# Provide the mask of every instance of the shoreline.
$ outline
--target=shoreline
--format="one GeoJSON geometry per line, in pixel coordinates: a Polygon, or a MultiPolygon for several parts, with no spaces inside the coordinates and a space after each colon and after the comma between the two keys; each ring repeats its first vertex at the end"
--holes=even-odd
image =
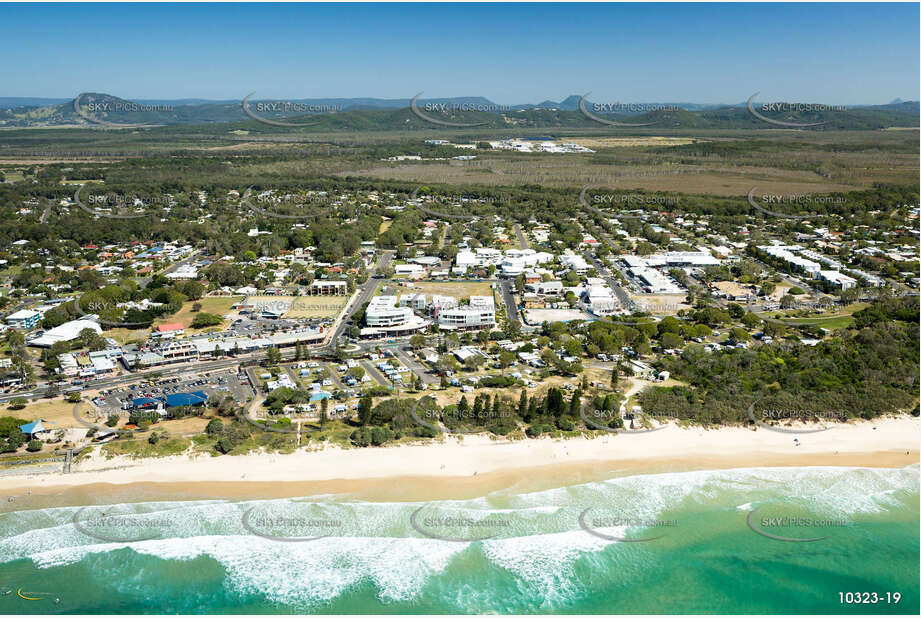
{"type": "Polygon", "coordinates": [[[94,452],[88,459],[80,461],[69,475],[25,473],[0,477],[0,491],[19,500],[4,505],[3,510],[15,504],[50,502],[47,506],[118,501],[127,502],[163,499],[261,499],[328,494],[338,494],[371,501],[405,501],[471,498],[506,489],[525,492],[596,481],[624,475],[761,467],[797,467],[818,466],[899,468],[919,462],[921,426],[917,417],[901,416],[833,426],[821,433],[795,435],[736,427],[715,429],[669,427],[652,433],[563,439],[494,440],[485,435],[446,438],[443,443],[348,449],[333,447],[284,455],[267,453],[233,456],[186,455],[153,459],[105,458],[94,452]]]}

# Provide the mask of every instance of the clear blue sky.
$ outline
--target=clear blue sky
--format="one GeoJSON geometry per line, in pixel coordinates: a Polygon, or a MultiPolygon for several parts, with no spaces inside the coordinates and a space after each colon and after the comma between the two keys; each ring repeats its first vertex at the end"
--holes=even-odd
{"type": "Polygon", "coordinates": [[[841,104],[884,103],[894,98],[919,99],[919,4],[762,4],[312,4],[0,4],[0,56],[3,62],[0,96],[71,97],[83,91],[104,92],[130,99],[210,98],[238,99],[255,90],[258,98],[358,97],[407,98],[425,90],[425,98],[478,95],[506,104],[554,100],[591,91],[591,101],[737,103],[760,90],[759,101],[804,101],[841,104]]]}

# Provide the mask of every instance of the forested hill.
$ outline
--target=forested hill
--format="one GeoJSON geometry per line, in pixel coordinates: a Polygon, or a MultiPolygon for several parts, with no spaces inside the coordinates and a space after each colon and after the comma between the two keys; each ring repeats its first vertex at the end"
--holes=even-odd
{"type": "MultiPolygon", "coordinates": [[[[691,104],[670,105],[643,113],[627,114],[591,113],[602,121],[588,118],[569,97],[559,107],[501,106],[481,97],[464,97],[438,101],[456,109],[488,109],[492,111],[440,111],[428,105],[434,101],[420,100],[417,106],[423,116],[441,122],[479,125],[483,129],[548,128],[602,128],[609,126],[604,121],[643,126],[649,129],[756,129],[786,128],[758,118],[744,105],[705,108],[691,104]]],[[[86,93],[78,99],[79,114],[71,100],[64,103],[18,105],[11,99],[6,100],[11,107],[0,109],[0,127],[20,127],[146,125],[150,126],[228,124],[229,128],[291,131],[291,127],[278,127],[260,123],[245,113],[240,101],[202,102],[194,100],[172,101],[129,101],[106,94],[86,93]]],[[[353,99],[313,99],[287,102],[289,106],[254,99],[249,102],[251,113],[265,119],[307,125],[296,130],[305,132],[427,130],[441,126],[436,122],[430,122],[410,109],[408,100],[353,99]],[[297,113],[306,109],[317,113],[297,113]]],[[[853,107],[841,110],[794,112],[759,112],[775,121],[799,124],[824,123],[806,130],[875,130],[893,127],[919,127],[919,102],[902,102],[885,105],[853,107]]]]}

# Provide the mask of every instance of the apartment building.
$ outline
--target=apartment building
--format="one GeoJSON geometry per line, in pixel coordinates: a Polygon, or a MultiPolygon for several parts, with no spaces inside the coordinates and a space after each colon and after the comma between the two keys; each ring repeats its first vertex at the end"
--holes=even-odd
{"type": "Polygon", "coordinates": [[[400,307],[397,306],[397,296],[379,296],[372,298],[365,312],[365,318],[366,322],[369,327],[387,327],[400,326],[409,322],[414,316],[412,309],[406,306],[400,307]]]}
{"type": "Polygon", "coordinates": [[[494,301],[492,297],[482,296],[470,296],[470,305],[440,311],[437,319],[440,327],[444,329],[458,329],[479,328],[496,325],[494,301]]]}
{"type": "Polygon", "coordinates": [[[37,325],[42,318],[42,314],[37,311],[24,309],[11,314],[6,318],[6,322],[10,327],[25,330],[30,329],[37,325]]]}

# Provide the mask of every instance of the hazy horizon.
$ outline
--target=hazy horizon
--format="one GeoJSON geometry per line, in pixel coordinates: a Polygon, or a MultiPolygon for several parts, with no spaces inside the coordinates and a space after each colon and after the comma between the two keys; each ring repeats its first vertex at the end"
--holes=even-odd
{"type": "Polygon", "coordinates": [[[500,4],[353,4],[174,4],[0,5],[0,16],[7,27],[0,52],[18,60],[5,66],[4,94],[8,97],[70,99],[82,92],[99,92],[133,100],[204,99],[214,101],[235,101],[254,91],[259,99],[371,98],[407,99],[422,91],[424,99],[482,97],[504,105],[534,104],[592,92],[591,100],[610,102],[687,102],[702,105],[735,105],[759,91],[758,100],[816,102],[843,105],[882,105],[895,99],[919,100],[918,5],[905,3],[763,4],[552,4],[530,5],[500,4]]]}

